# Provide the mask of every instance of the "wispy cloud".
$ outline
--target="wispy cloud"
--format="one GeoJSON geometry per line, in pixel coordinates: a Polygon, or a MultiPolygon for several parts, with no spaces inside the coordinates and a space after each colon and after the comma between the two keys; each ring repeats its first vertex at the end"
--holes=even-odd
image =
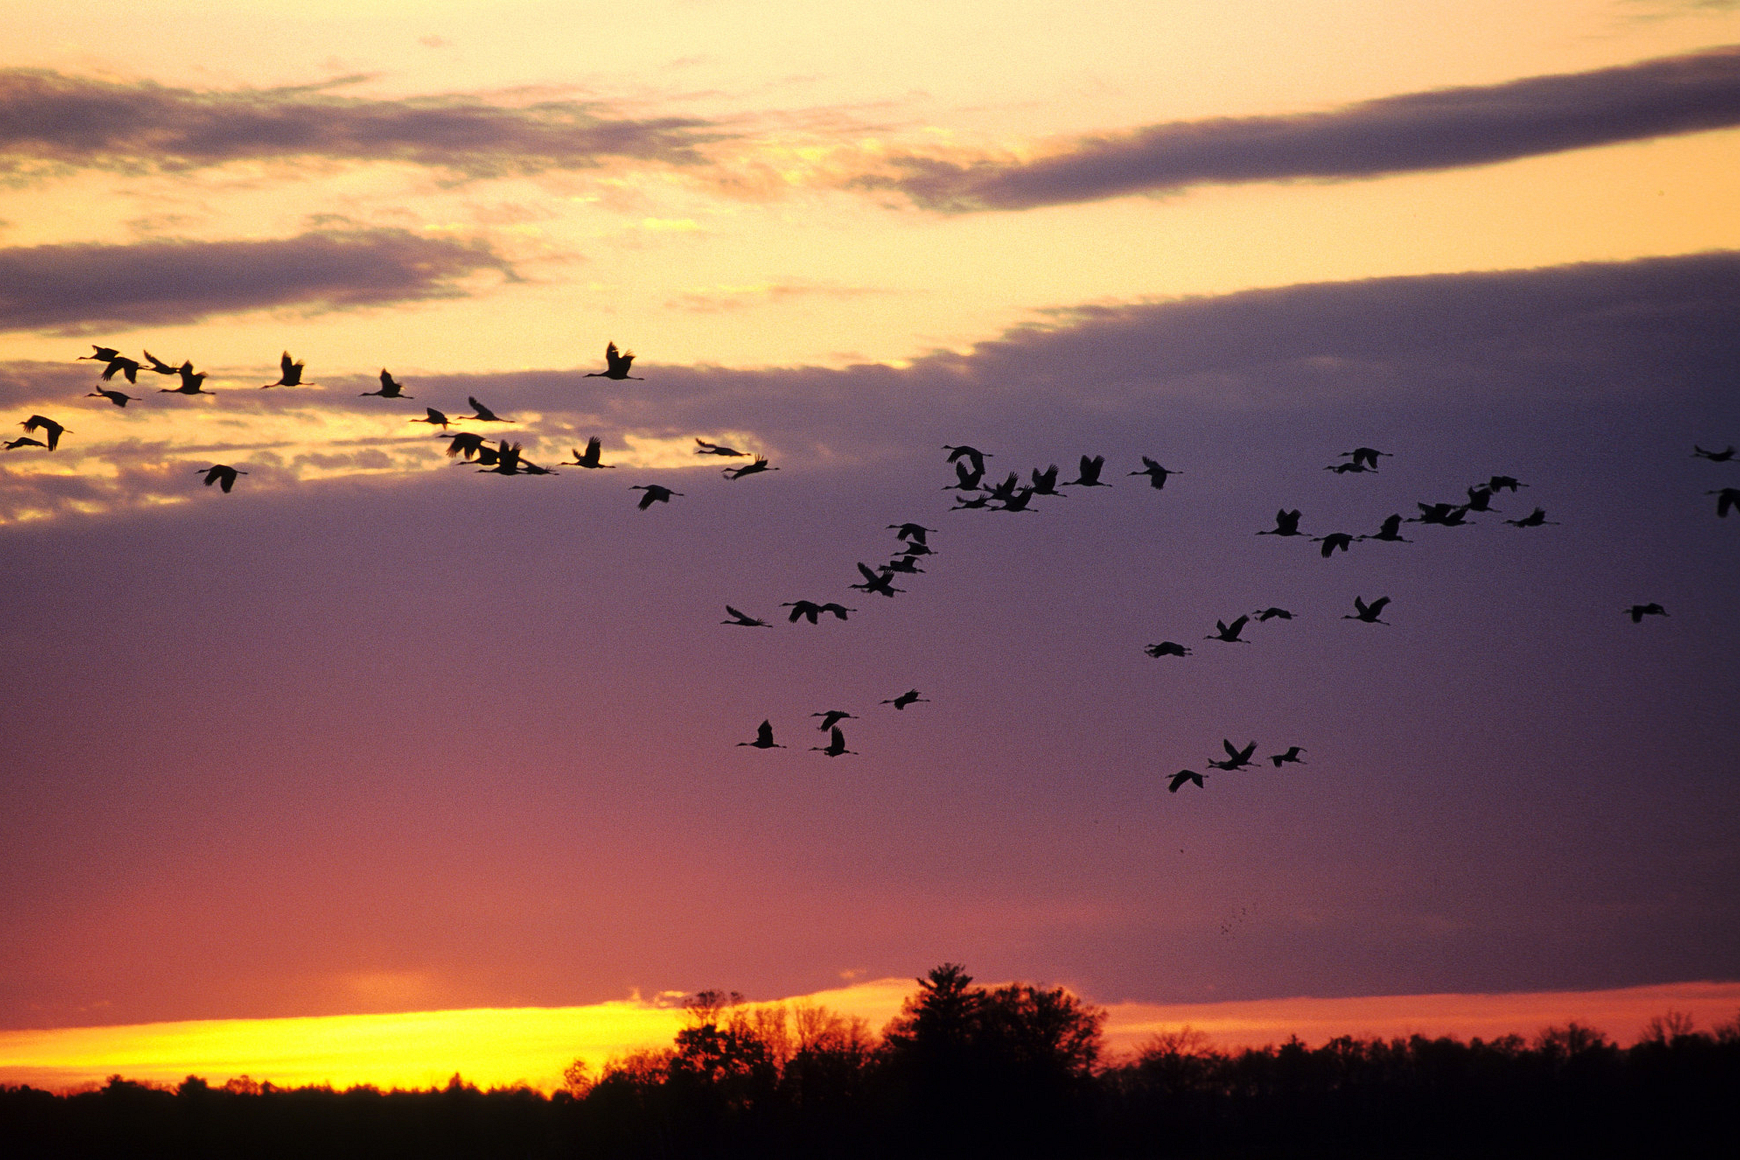
{"type": "Polygon", "coordinates": [[[1196,184],[1363,177],[1477,165],[1648,138],[1740,125],[1740,45],[1577,74],[1534,77],[1496,85],[1450,89],[1379,98],[1320,113],[1165,123],[1119,135],[1075,139],[1052,154],[1034,159],[897,155],[884,170],[847,179],[854,187],[897,190],[921,206],[953,212],[1021,209],[1172,190],[1196,184]]]}
{"type": "Polygon", "coordinates": [[[290,239],[222,242],[155,241],[129,245],[65,244],[0,249],[0,330],[86,331],[93,328],[188,323],[216,314],[289,305],[328,310],[462,295],[459,279],[489,269],[513,276],[509,264],[482,243],[427,237],[392,229],[313,231],[290,239]]]}
{"type": "Polygon", "coordinates": [[[42,166],[182,170],[245,160],[315,157],[352,161],[394,161],[442,168],[477,177],[593,167],[612,157],[688,165],[701,160],[698,146],[726,135],[709,121],[674,117],[639,119],[611,116],[602,104],[552,100],[515,107],[461,95],[392,100],[350,98],[311,88],[255,90],[200,90],[166,87],[152,82],[112,83],[38,70],[0,70],[0,172],[26,172],[42,166]]]}

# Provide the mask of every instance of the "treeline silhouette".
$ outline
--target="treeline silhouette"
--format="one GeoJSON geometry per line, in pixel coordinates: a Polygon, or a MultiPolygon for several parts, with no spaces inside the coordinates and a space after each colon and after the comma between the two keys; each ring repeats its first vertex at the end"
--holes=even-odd
{"type": "Polygon", "coordinates": [[[1131,1061],[1102,1060],[1104,1013],[1061,988],[977,987],[959,964],[933,969],[878,1038],[862,1020],[813,1006],[757,1006],[720,991],[701,992],[686,1002],[686,1025],[669,1047],[612,1060],[597,1077],[576,1060],[552,1097],[524,1087],[481,1091],[455,1075],[445,1090],[283,1089],[239,1078],[216,1088],[193,1076],[172,1091],[115,1077],[99,1090],[64,1097],[26,1087],[0,1088],[0,1155],[28,1160],[38,1157],[594,1158],[612,1160],[762,1157],[1379,1157],[1705,1156],[1733,1154],[1740,1097],[1740,1019],[1702,1033],[1682,1014],[1657,1018],[1636,1045],[1619,1047],[1599,1031],[1573,1024],[1525,1039],[1335,1039],[1314,1049],[1300,1042],[1224,1053],[1188,1029],[1156,1037],[1131,1061]]]}

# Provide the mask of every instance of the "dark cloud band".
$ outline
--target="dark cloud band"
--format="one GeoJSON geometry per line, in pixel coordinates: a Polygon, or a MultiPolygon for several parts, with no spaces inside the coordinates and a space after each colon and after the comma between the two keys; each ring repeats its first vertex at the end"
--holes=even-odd
{"type": "Polygon", "coordinates": [[[510,266],[485,246],[385,229],[313,232],[282,240],[214,242],[152,242],[134,245],[68,244],[0,249],[0,330],[47,330],[77,332],[99,326],[160,325],[192,322],[211,315],[287,305],[329,310],[461,295],[457,280],[481,270],[495,270],[512,277],[510,266]]]}
{"type": "Polygon", "coordinates": [[[245,159],[316,157],[358,161],[394,161],[446,168],[476,176],[595,166],[609,156],[684,164],[699,161],[697,146],[722,135],[703,121],[675,118],[636,120],[603,116],[598,105],[574,102],[546,102],[519,107],[488,104],[470,97],[440,97],[393,101],[347,98],[307,89],[203,91],[165,87],[151,82],[113,84],[36,70],[0,70],[0,172],[22,170],[34,164],[175,170],[245,159]]]}
{"type": "Polygon", "coordinates": [[[1537,77],[1492,86],[1460,88],[1381,98],[1322,113],[1168,123],[1120,136],[1081,139],[1065,152],[1026,163],[975,162],[966,164],[914,156],[898,159],[896,175],[859,178],[860,185],[896,189],[923,206],[951,211],[1014,210],[1169,190],[1195,184],[1362,177],[1477,165],[1660,136],[1724,128],[1740,124],[1740,46],[1577,74],[1537,77]]]}

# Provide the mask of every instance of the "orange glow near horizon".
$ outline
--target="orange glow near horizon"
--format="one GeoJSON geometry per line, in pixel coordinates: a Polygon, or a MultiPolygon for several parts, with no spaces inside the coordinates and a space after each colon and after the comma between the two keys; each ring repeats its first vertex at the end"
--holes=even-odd
{"type": "MultiPolygon", "coordinates": [[[[240,1019],[0,1032],[0,1083],[66,1091],[92,1087],[114,1073],[136,1081],[172,1085],[192,1074],[217,1084],[242,1075],[286,1087],[321,1085],[416,1089],[443,1085],[455,1072],[481,1088],[527,1085],[547,1092],[560,1087],[562,1070],[578,1057],[596,1074],[607,1060],[637,1049],[665,1047],[682,1024],[682,1011],[636,999],[573,1007],[458,1010],[275,1019],[240,1019]]],[[[1526,1036],[1573,1021],[1600,1029],[1624,1045],[1639,1038],[1651,1018],[1673,1011],[1687,1013],[1701,1030],[1732,1020],[1740,1009],[1740,982],[1692,982],[1599,991],[1279,999],[1188,1004],[1119,1003],[1107,1005],[1106,1044],[1111,1058],[1132,1055],[1154,1034],[1193,1028],[1219,1049],[1258,1047],[1296,1036],[1313,1046],[1336,1036],[1494,1038],[1512,1033],[1526,1036]]],[[[783,1001],[816,1004],[861,1018],[878,1030],[896,1014],[914,985],[905,979],[881,979],[783,1001]]]]}

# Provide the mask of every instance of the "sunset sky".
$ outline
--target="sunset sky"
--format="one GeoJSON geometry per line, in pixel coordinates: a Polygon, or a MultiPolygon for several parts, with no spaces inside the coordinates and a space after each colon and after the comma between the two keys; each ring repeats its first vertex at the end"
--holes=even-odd
{"type": "Polygon", "coordinates": [[[1150,1005],[1629,988],[1740,980],[1740,512],[1718,518],[1716,491],[1740,486],[1740,464],[1693,457],[1740,443],[1740,0],[1124,3],[446,2],[0,3],[0,424],[45,414],[67,428],[58,448],[0,450],[0,1031],[588,1005],[716,987],[770,1000],[901,978],[956,960],[980,978],[1068,985],[1097,1003],[1150,1005]],[[955,510],[945,443],[983,448],[991,478],[1103,454],[1108,489],[1070,488],[1020,514],[955,510]],[[514,422],[476,429],[551,467],[598,435],[610,470],[483,480],[446,458],[421,409],[469,415],[472,397],[514,422]],[[1359,542],[1328,560],[1306,539],[1255,535],[1296,507],[1306,534],[1364,533],[1502,473],[1527,484],[1455,528],[1402,524],[1408,543],[1359,542]],[[147,367],[122,409],[98,397],[93,345],[197,365],[212,397],[180,397],[147,367]],[[937,529],[893,600],[847,587],[892,555],[901,521],[937,529]],[[777,472],[727,482],[697,437],[768,456],[777,472]],[[850,621],[788,624],[782,601],[842,601],[850,621]],[[825,757],[812,713],[841,708],[851,756],[825,757]],[[607,340],[636,352],[636,382],[597,378],[607,340]],[[1213,642],[1215,624],[1274,604],[1294,613],[1213,642]],[[1210,771],[1223,743],[1258,742],[1258,770],[1210,771]],[[1389,452],[1374,475],[1324,471],[1362,444],[1389,452]],[[283,350],[307,362],[306,386],[268,390],[283,350]],[[1380,626],[1352,621],[1353,598],[1391,597],[1380,626]],[[246,470],[230,495],[200,483],[216,462],[246,470]],[[1159,491],[1137,476],[1144,455],[1179,473],[1159,491]],[[387,368],[414,400],[364,397],[387,368]],[[767,718],[784,750],[740,747],[767,718]],[[683,493],[641,512],[632,484],[683,493]],[[1181,767],[1209,773],[1205,788],[1165,789],[1181,767]],[[723,626],[728,602],[774,627],[723,626]],[[1263,761],[1297,744],[1307,765],[1263,761]]]}

